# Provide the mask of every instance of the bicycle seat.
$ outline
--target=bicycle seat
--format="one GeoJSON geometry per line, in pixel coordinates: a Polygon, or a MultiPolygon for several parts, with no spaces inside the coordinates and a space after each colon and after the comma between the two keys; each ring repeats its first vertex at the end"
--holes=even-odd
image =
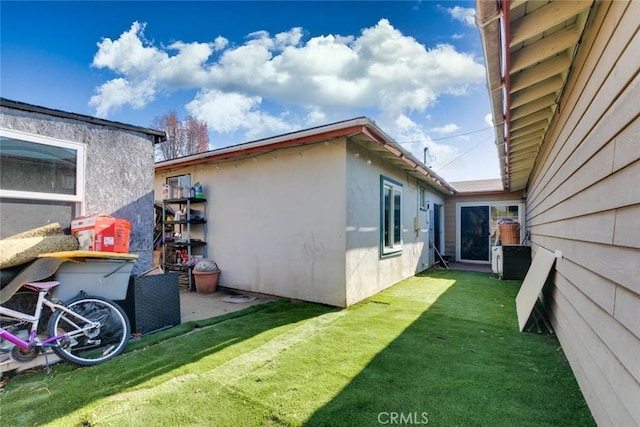
{"type": "Polygon", "coordinates": [[[59,285],[61,283],[57,281],[49,281],[47,282],[35,282],[25,283],[23,286],[30,289],[38,291],[41,290],[49,290],[59,285]]]}

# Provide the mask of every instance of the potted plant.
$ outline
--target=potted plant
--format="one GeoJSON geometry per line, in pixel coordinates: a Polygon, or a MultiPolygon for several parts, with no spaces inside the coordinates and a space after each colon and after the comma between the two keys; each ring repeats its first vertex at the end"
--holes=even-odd
{"type": "Polygon", "coordinates": [[[197,293],[211,293],[216,292],[220,273],[220,270],[215,262],[210,259],[204,258],[196,263],[193,269],[193,273],[195,281],[195,285],[197,293]]]}

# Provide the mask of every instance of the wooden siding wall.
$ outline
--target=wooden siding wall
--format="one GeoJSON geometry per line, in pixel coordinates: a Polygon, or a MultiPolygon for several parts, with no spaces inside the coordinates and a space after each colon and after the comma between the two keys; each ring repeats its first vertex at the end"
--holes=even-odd
{"type": "Polygon", "coordinates": [[[557,260],[551,288],[545,293],[552,323],[593,415],[599,425],[625,426],[640,425],[640,97],[640,33],[640,1],[598,2],[591,16],[564,94],[559,103],[559,114],[552,122],[529,182],[527,217],[532,236],[532,249],[561,250],[564,258],[557,260]]]}
{"type": "Polygon", "coordinates": [[[444,210],[445,238],[445,251],[442,255],[447,255],[453,257],[450,259],[455,259],[456,253],[456,203],[477,203],[480,205],[484,203],[499,201],[510,201],[515,200],[520,201],[523,193],[521,190],[516,192],[506,192],[487,194],[459,194],[446,198],[444,210]]]}

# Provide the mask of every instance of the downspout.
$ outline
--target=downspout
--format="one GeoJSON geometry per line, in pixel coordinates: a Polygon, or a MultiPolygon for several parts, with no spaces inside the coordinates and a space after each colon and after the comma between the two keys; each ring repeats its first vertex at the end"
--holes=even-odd
{"type": "Polygon", "coordinates": [[[502,57],[503,47],[505,42],[500,21],[503,18],[505,7],[508,11],[508,2],[503,1],[501,7],[499,2],[495,0],[476,0],[476,21],[482,43],[486,69],[487,81],[491,104],[494,127],[496,148],[498,153],[500,170],[504,188],[509,189],[509,178],[507,174],[507,151],[506,112],[507,112],[505,96],[505,82],[503,78],[502,57]]]}

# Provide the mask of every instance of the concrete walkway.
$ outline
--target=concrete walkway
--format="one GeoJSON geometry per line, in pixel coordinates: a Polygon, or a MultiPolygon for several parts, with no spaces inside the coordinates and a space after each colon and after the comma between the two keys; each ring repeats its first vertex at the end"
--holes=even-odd
{"type": "Polygon", "coordinates": [[[471,271],[487,273],[492,273],[492,268],[490,264],[468,263],[455,262],[451,261],[453,262],[449,262],[449,267],[451,270],[466,271],[471,271]]]}
{"type": "Polygon", "coordinates": [[[279,300],[280,298],[268,295],[254,293],[223,288],[218,288],[217,292],[206,294],[180,289],[180,296],[181,318],[182,323],[194,320],[201,320],[226,314],[227,313],[238,311],[251,306],[273,301],[279,300]]]}

